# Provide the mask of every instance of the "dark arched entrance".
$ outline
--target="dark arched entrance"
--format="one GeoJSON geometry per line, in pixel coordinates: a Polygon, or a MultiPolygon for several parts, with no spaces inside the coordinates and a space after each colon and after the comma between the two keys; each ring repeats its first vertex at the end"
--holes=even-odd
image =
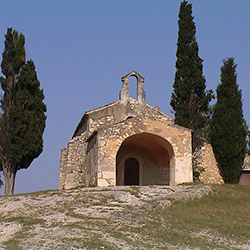
{"type": "Polygon", "coordinates": [[[122,143],[117,153],[116,158],[116,185],[167,185],[171,184],[171,178],[174,179],[174,175],[170,172],[174,173],[174,168],[175,164],[173,148],[171,144],[166,140],[160,136],[148,133],[139,133],[131,136],[125,139],[122,143]]]}
{"type": "Polygon", "coordinates": [[[134,158],[129,158],[125,161],[124,172],[124,185],[139,185],[139,162],[134,158]]]}

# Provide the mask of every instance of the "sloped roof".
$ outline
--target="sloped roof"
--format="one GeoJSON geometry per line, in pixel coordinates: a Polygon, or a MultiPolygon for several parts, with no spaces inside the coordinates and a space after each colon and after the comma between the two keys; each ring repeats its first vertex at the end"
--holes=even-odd
{"type": "MultiPolygon", "coordinates": [[[[89,115],[90,116],[95,113],[97,113],[108,108],[113,107],[120,105],[121,105],[121,101],[119,99],[118,101],[111,103],[107,105],[102,106],[92,110],[85,112],[80,121],[74,133],[72,138],[74,138],[77,133],[83,124],[85,119],[87,119],[89,115]]],[[[161,116],[167,118],[165,119],[171,122],[174,123],[174,119],[164,113],[157,108],[150,106],[152,105],[146,104],[142,104],[146,107],[153,110],[159,114],[161,116]]],[[[138,103],[140,105],[137,100],[130,97],[129,98],[129,103],[134,103],[134,104],[138,103]]],[[[176,124],[173,125],[184,128],[183,127],[176,124]]],[[[192,131],[191,129],[187,128],[184,129],[186,129],[192,131]]]]}
{"type": "Polygon", "coordinates": [[[105,105],[88,111],[86,111],[84,115],[86,115],[96,112],[100,111],[106,108],[114,106],[120,103],[119,99],[118,101],[105,105]]]}
{"type": "Polygon", "coordinates": [[[76,128],[72,137],[73,138],[77,132],[78,130],[82,125],[86,116],[90,115],[89,114],[97,112],[109,107],[114,106],[120,103],[120,101],[116,101],[116,102],[111,103],[103,106],[101,107],[96,108],[85,112],[82,117],[76,128]]]}
{"type": "MultiPolygon", "coordinates": [[[[81,120],[83,120],[84,116],[97,112],[110,107],[117,105],[121,103],[119,99],[118,101],[102,106],[91,110],[85,112],[81,120]]],[[[154,107],[148,104],[145,104],[146,106],[155,110],[161,114],[162,115],[169,118],[169,120],[175,120],[161,111],[162,110],[157,109],[154,107]]],[[[136,100],[130,97],[129,98],[131,102],[131,100],[136,101],[136,100]]]]}

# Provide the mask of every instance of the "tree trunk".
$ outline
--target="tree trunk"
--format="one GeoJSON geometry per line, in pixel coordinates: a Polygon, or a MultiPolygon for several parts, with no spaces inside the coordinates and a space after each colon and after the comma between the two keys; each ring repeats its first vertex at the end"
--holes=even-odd
{"type": "Polygon", "coordinates": [[[16,172],[17,172],[17,167],[15,165],[9,164],[8,163],[3,166],[3,174],[4,178],[5,192],[4,194],[6,195],[10,195],[14,194],[14,188],[16,172]]]}

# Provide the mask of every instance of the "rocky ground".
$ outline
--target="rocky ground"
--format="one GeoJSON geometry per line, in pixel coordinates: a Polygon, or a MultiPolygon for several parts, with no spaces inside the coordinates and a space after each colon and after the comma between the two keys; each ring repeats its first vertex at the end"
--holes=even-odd
{"type": "MultiPolygon", "coordinates": [[[[200,198],[212,191],[209,185],[181,185],[172,187],[166,186],[153,186],[137,187],[138,186],[127,187],[129,186],[101,188],[96,187],[75,189],[66,191],[47,191],[28,194],[0,197],[0,249],[58,249],[62,250],[79,249],[188,249],[194,249],[187,246],[183,248],[177,246],[160,240],[154,240],[155,236],[151,235],[150,230],[167,230],[163,227],[159,227],[159,225],[164,225],[164,221],[153,221],[157,217],[151,216],[153,211],[162,211],[167,209],[173,201],[194,198],[200,198]]],[[[245,245],[242,245],[246,250],[245,245]]]]}

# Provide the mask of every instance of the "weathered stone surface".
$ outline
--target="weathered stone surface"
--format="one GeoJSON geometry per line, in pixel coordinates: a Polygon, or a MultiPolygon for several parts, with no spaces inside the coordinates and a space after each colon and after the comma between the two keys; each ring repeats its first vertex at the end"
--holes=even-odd
{"type": "Polygon", "coordinates": [[[211,144],[209,144],[206,140],[202,140],[201,148],[196,152],[195,151],[195,156],[196,156],[198,160],[198,164],[204,169],[200,176],[200,181],[207,184],[220,184],[224,183],[224,182],[220,174],[220,173],[217,162],[215,158],[211,144]]]}
{"type": "MultiPolygon", "coordinates": [[[[174,124],[173,119],[161,112],[158,108],[154,108],[145,103],[145,93],[143,89],[144,78],[134,71],[122,78],[123,86],[120,95],[120,100],[114,103],[86,112],[78,125],[71,141],[69,141],[67,148],[62,149],[60,174],[59,189],[67,189],[79,186],[85,186],[96,185],[100,186],[119,185],[125,185],[131,181],[135,185],[174,185],[186,182],[192,182],[193,178],[192,171],[192,159],[191,130],[174,124]],[[137,77],[137,100],[128,97],[129,80],[131,76],[137,77]],[[135,159],[137,165],[132,168],[129,164],[130,159],[135,159]]],[[[216,171],[216,166],[211,170],[209,166],[212,156],[207,158],[208,146],[201,152],[202,161],[206,169],[207,177],[203,176],[204,182],[208,183],[219,182],[218,177],[212,172],[216,171]]]]}
{"type": "Polygon", "coordinates": [[[102,178],[98,178],[98,182],[97,185],[101,187],[110,186],[110,184],[107,180],[107,179],[102,178]]]}
{"type": "Polygon", "coordinates": [[[247,153],[245,156],[245,157],[241,173],[240,180],[239,179],[239,184],[243,185],[247,185],[250,186],[250,157],[247,153]]]}
{"type": "Polygon", "coordinates": [[[245,157],[243,165],[243,171],[250,171],[250,155],[246,154],[245,157]]]}
{"type": "Polygon", "coordinates": [[[110,172],[112,171],[103,171],[102,173],[102,177],[105,179],[111,179],[109,178],[114,179],[115,177],[115,172],[114,171],[110,172]]]}

